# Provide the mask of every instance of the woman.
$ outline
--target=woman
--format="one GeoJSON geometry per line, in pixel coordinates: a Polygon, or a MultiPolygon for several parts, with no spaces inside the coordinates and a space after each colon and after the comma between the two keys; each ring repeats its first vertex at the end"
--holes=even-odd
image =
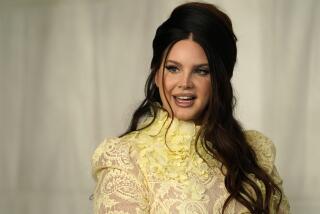
{"type": "Polygon", "coordinates": [[[153,44],[153,57],[151,63],[151,72],[147,80],[145,90],[146,98],[134,113],[128,132],[119,137],[107,139],[96,149],[92,159],[93,174],[97,184],[93,197],[95,213],[249,213],[289,213],[289,205],[281,186],[282,182],[274,165],[275,151],[273,143],[258,131],[243,131],[240,125],[233,116],[234,100],[231,81],[237,54],[236,40],[229,17],[213,5],[202,3],[186,3],[175,8],[170,17],[157,29],[153,44]]]}

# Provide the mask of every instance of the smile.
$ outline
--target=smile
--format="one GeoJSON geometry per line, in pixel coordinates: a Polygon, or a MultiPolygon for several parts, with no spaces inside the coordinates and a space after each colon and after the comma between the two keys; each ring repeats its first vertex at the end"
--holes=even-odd
{"type": "Polygon", "coordinates": [[[175,101],[175,103],[177,106],[185,108],[190,107],[194,104],[196,97],[194,96],[173,96],[175,101]]]}

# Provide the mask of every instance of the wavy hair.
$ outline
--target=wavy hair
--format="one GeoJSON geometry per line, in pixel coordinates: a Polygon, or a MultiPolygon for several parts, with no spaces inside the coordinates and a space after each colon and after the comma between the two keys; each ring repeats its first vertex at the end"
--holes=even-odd
{"type": "Polygon", "coordinates": [[[236,102],[231,84],[231,80],[237,56],[236,37],[233,31],[232,23],[229,17],[215,6],[211,4],[195,2],[183,4],[175,8],[168,19],[158,27],[153,42],[153,57],[151,63],[151,71],[147,79],[145,87],[145,98],[135,111],[128,129],[122,136],[132,131],[138,130],[138,124],[140,119],[146,115],[153,115],[155,119],[157,112],[157,105],[154,103],[162,103],[159,92],[154,80],[157,72],[160,69],[162,62],[166,62],[167,57],[172,47],[176,42],[190,38],[201,46],[205,52],[208,61],[211,78],[212,92],[206,109],[204,113],[199,137],[203,139],[200,142],[211,156],[219,160],[226,169],[225,176],[225,186],[229,194],[223,206],[223,214],[229,203],[234,199],[241,203],[252,213],[269,213],[271,197],[277,192],[281,195],[278,204],[278,210],[281,200],[282,193],[280,189],[266,172],[258,165],[255,153],[246,141],[243,129],[238,121],[234,118],[234,109],[236,102]],[[253,180],[249,178],[248,174],[252,174],[264,184],[265,193],[253,180]],[[253,190],[254,196],[249,190],[253,190]]]}

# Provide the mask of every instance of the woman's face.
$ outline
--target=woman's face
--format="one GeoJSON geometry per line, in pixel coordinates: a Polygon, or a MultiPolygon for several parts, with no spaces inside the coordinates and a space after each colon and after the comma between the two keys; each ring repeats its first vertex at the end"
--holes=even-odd
{"type": "Polygon", "coordinates": [[[162,62],[160,69],[156,72],[155,80],[156,84],[159,89],[160,95],[164,108],[170,113],[171,113],[169,105],[170,105],[176,118],[186,121],[195,121],[199,120],[208,103],[208,101],[211,95],[211,80],[207,58],[204,51],[200,45],[190,39],[182,40],[175,43],[168,55],[166,63],[162,62]],[[165,68],[163,72],[163,67],[165,68]],[[165,95],[167,97],[166,101],[165,95]]]}

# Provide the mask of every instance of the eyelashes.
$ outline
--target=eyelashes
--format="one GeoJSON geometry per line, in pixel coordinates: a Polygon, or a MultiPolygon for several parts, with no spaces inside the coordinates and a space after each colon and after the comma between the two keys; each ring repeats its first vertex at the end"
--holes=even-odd
{"type": "Polygon", "coordinates": [[[195,71],[199,74],[204,76],[209,74],[210,73],[208,69],[198,69],[195,71]]]}
{"type": "Polygon", "coordinates": [[[176,66],[171,65],[167,65],[165,66],[166,70],[167,70],[172,73],[176,73],[178,71],[178,67],[176,66]]]}
{"type": "MultiPolygon", "coordinates": [[[[210,73],[209,70],[210,69],[202,68],[198,67],[200,68],[196,68],[193,72],[202,76],[208,75],[210,73]]],[[[173,65],[167,65],[166,64],[165,69],[171,73],[175,73],[179,72],[179,68],[177,66],[173,65]]]]}

